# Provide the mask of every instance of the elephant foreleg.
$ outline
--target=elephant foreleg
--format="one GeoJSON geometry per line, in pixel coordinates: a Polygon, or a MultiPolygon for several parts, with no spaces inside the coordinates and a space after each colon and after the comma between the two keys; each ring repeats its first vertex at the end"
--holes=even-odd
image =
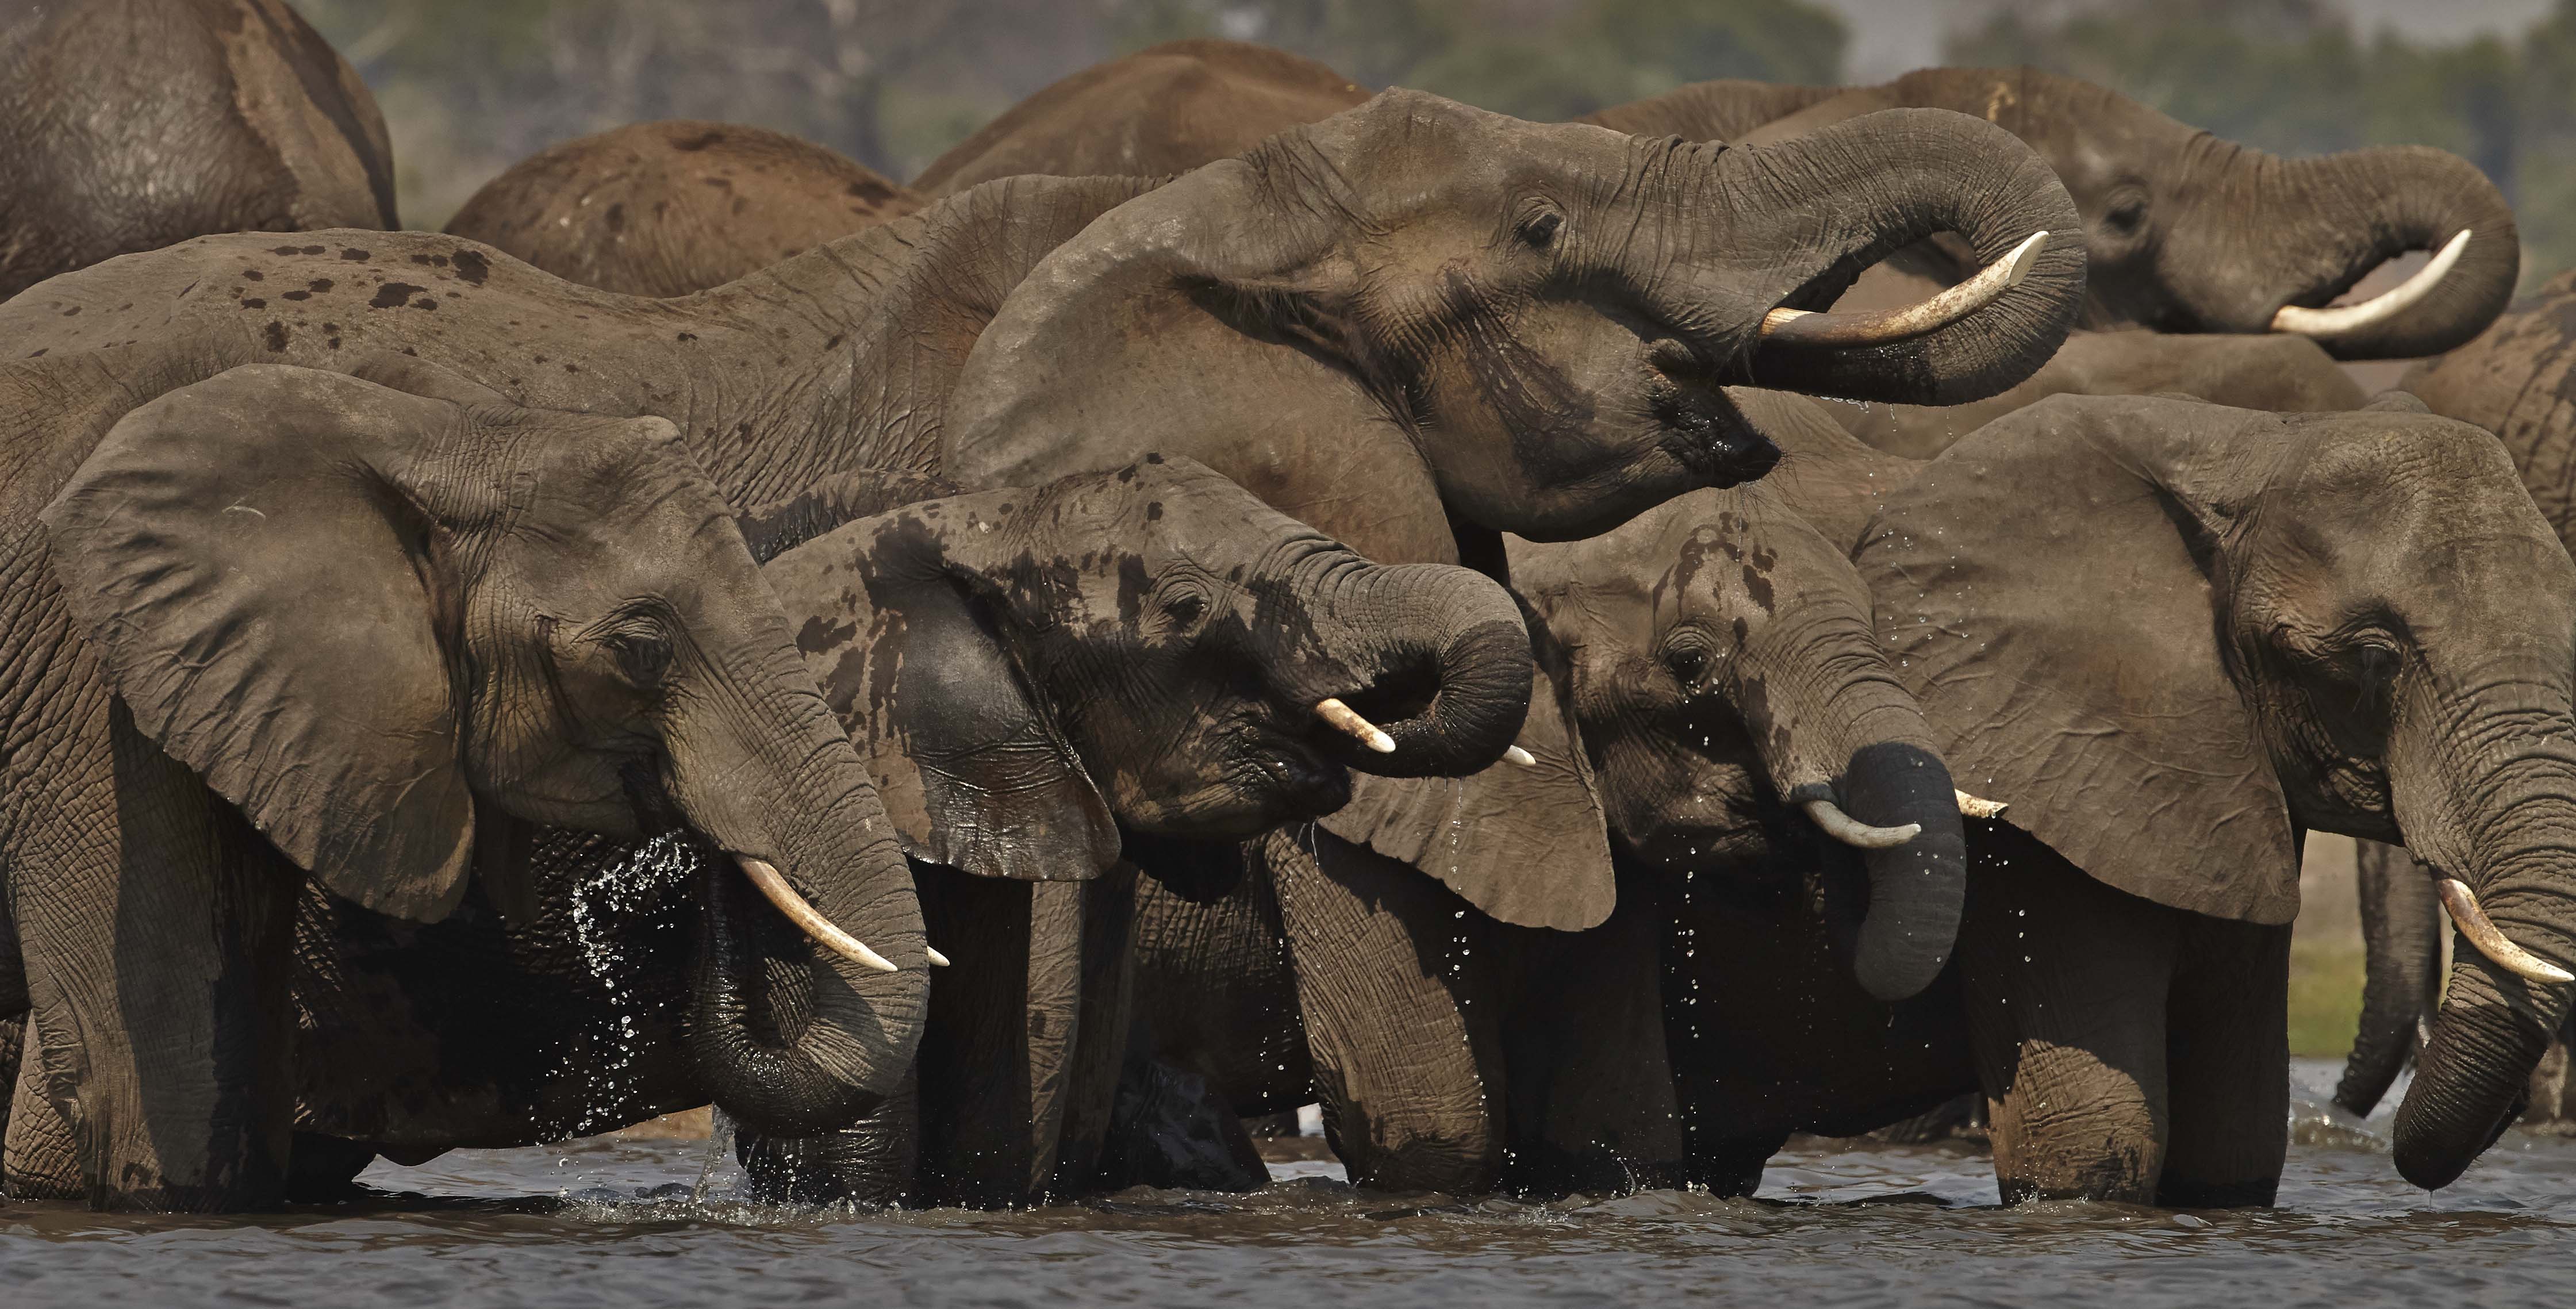
{"type": "Polygon", "coordinates": [[[2067,1198],[2153,1203],[2167,1143],[2166,999],[2175,955],[2179,913],[2104,886],[2018,831],[2000,825],[1975,853],[1959,948],[1968,1025],[1981,1083],[1989,1100],[1995,1169],[2003,1201],[2067,1198]]]}
{"type": "Polygon", "coordinates": [[[2287,989],[2290,928],[2191,916],[2182,928],[2168,1003],[2167,1088],[2170,1128],[2156,1203],[2181,1207],[2269,1206],[2277,1191],[2288,1142],[2287,989]]]}
{"type": "Polygon", "coordinates": [[[1504,1097],[1494,988],[1483,983],[1493,962],[1487,919],[1451,891],[1413,868],[1309,827],[1273,833],[1261,845],[1274,878],[1328,1133],[1354,1184],[1374,1189],[1484,1194],[1500,1184],[1504,1097]]]}

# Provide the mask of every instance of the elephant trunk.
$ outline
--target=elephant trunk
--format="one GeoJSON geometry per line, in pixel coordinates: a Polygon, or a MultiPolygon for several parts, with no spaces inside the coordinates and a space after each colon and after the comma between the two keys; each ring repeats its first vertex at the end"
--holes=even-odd
{"type": "MultiPolygon", "coordinates": [[[[2395,1122],[2393,1155],[2401,1174],[2418,1186],[2434,1190],[2455,1180],[2500,1134],[2521,1105],[2530,1078],[2576,991],[2576,984],[2528,980],[2464,936],[2455,944],[2450,984],[2395,1122]]],[[[2555,758],[2501,771],[2484,790],[2514,797],[2483,816],[2473,812],[2463,830],[2479,835],[2458,865],[2428,849],[2440,874],[2464,879],[2484,913],[2511,943],[2561,967],[2576,956],[2576,907],[2570,896],[2571,834],[2576,834],[2576,764],[2555,758]]]]}
{"type": "Polygon", "coordinates": [[[2362,1117],[2374,1110],[2399,1073],[2416,1058],[2425,1020],[2438,999],[2441,918],[2437,913],[2432,871],[2416,863],[2403,849],[2363,840],[2356,853],[2357,890],[2365,945],[2365,988],[2356,1036],[2333,1098],[2338,1107],[2362,1117]]]}
{"type": "Polygon", "coordinates": [[[2513,215],[2502,194],[2472,163],[2442,150],[2410,146],[2357,150],[2314,159],[2283,161],[2249,150],[2235,167],[2255,179],[2256,194],[2275,193],[2280,199],[2253,212],[2278,216],[2234,226],[2257,234],[2247,252],[2245,285],[2264,289],[2264,299],[2241,307],[2220,330],[2301,332],[2339,359],[2416,358],[2452,350],[2483,331],[2507,306],[2519,277],[2519,238],[2513,215]],[[2315,313],[2380,264],[2411,250],[2435,250],[2437,259],[2418,278],[2362,306],[2315,313]]]}
{"type": "Polygon", "coordinates": [[[1942,760],[1912,744],[1890,741],[1867,745],[1853,755],[1841,785],[1848,812],[1859,821],[1881,827],[1919,826],[1919,832],[1905,843],[1862,851],[1870,892],[1853,959],[1856,978],[1873,997],[1889,1003],[1908,998],[1929,986],[1948,962],[1963,908],[1966,883],[1964,832],[1958,797],[1942,760]]]}
{"type": "Polygon", "coordinates": [[[1693,147],[1707,163],[1683,177],[1679,215],[1716,209],[1735,218],[1723,230],[1729,251],[1677,265],[1691,271],[1649,289],[1665,322],[1708,322],[1710,305],[1751,309],[1747,322],[1773,309],[1823,311],[1866,269],[1897,249],[1946,231],[1964,237],[1982,267],[2003,260],[2037,234],[2049,234],[1993,298],[1963,316],[1910,312],[1887,316],[1908,325],[1887,338],[1858,344],[1830,332],[1815,339],[1690,343],[1712,360],[1744,359],[1737,382],[1816,395],[1922,405],[1954,404],[1996,395],[2028,377],[2054,353],[2079,311],[2084,291],[2085,251],[2078,211],[2054,173],[2030,147],[1995,125],[1944,110],[1892,109],[1855,117],[1792,140],[1756,147],[1693,147]]]}
{"type": "Polygon", "coordinates": [[[685,820],[716,853],[709,869],[687,1031],[688,1049],[711,1099],[749,1127],[764,1133],[803,1134],[846,1125],[891,1094],[913,1060],[926,1005],[926,948],[910,871],[856,753],[817,693],[797,690],[791,651],[769,677],[723,678],[716,694],[674,697],[664,784],[685,820]],[[724,695],[757,685],[783,688],[768,695],[724,695]]]}
{"type": "MultiPolygon", "coordinates": [[[[1384,776],[1460,776],[1483,770],[1503,756],[1524,723],[1532,687],[1530,641],[1523,614],[1509,590],[1472,570],[1442,565],[1371,565],[1347,555],[1321,563],[1339,574],[1316,587],[1320,608],[1312,624],[1317,657],[1285,679],[1292,693],[1307,709],[1331,696],[1385,735],[1376,748],[1336,745],[1337,758],[1352,768],[1384,776]]],[[[1347,722],[1328,725],[1354,735],[1347,722]]]]}

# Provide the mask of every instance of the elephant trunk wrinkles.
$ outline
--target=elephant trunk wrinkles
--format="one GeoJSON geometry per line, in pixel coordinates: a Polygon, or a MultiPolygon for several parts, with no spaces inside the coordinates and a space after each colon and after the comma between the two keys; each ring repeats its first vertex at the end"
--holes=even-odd
{"type": "Polygon", "coordinates": [[[2338,359],[2416,358],[2448,351],[2475,337],[2507,307],[2519,275],[2519,238],[2513,215],[2502,194],[2474,165],[2447,152],[2426,146],[2363,149],[2313,159],[2282,161],[2248,149],[2231,167],[2249,170],[2258,184],[2270,172],[2285,203],[2263,205],[2264,221],[2233,223],[2256,247],[2246,265],[2270,295],[2227,329],[2257,332],[2269,330],[2273,313],[2284,305],[2319,308],[2347,290],[2378,264],[2411,250],[2435,250],[2463,231],[2473,233],[2454,267],[2420,301],[2385,320],[2320,338],[2318,343],[2338,359]]]}
{"type": "Polygon", "coordinates": [[[1481,770],[1497,761],[1524,724],[1532,685],[1529,635],[1519,604],[1504,587],[1470,570],[1440,565],[1344,565],[1340,577],[1316,588],[1318,612],[1313,626],[1320,656],[1317,672],[1290,678],[1296,693],[1339,695],[1384,730],[1397,747],[1391,753],[1347,750],[1346,763],[1385,776],[1459,776],[1481,770]],[[1359,688],[1299,685],[1335,666],[1360,682],[1359,688]]]}
{"type": "MultiPolygon", "coordinates": [[[[2530,1077],[2576,992],[2576,985],[2545,985],[2524,980],[2494,963],[2465,941],[2456,941],[2450,985],[2395,1121],[2393,1156],[2402,1175],[2418,1186],[2433,1190],[2451,1183],[2496,1139],[2520,1107],[2530,1077]]],[[[2490,917],[2516,944],[2563,966],[2576,958],[2576,898],[2569,879],[2576,857],[2576,769],[2566,760],[2552,759],[2506,770],[2483,790],[2509,798],[2467,817],[2462,829],[2476,837],[2464,867],[2439,870],[2470,883],[2490,917]]]]}
{"type": "Polygon", "coordinates": [[[920,1035],[927,990],[925,942],[910,872],[856,753],[818,695],[797,689],[783,667],[771,679],[735,679],[720,690],[763,685],[788,688],[730,703],[726,694],[691,696],[666,730],[671,752],[666,785],[689,825],[718,852],[709,867],[686,1042],[703,1084],[717,1104],[756,1131],[794,1135],[844,1126],[891,1094],[910,1064],[920,1035]],[[766,861],[819,913],[896,965],[898,972],[875,971],[820,946],[762,899],[734,864],[743,857],[766,861]]]}
{"type": "Polygon", "coordinates": [[[1775,344],[1752,348],[1738,382],[1811,394],[1911,404],[1948,405],[1995,395],[2029,377],[2057,348],[2081,307],[2086,254],[2078,210],[2055,175],[2030,147],[1994,125],[1942,110],[1896,109],[1863,115],[1792,140],[1759,147],[1701,147],[1704,168],[1681,170],[1677,223],[1712,207],[1731,216],[1730,252],[1691,261],[1647,290],[1659,316],[1676,323],[1708,322],[1710,307],[1756,298],[1752,318],[1775,306],[1822,311],[1870,265],[1898,249],[1943,232],[1956,232],[1974,248],[1980,265],[1994,261],[2037,232],[2054,233],[2023,280],[1988,306],[1937,330],[1894,343],[1840,348],[1775,344]]]}

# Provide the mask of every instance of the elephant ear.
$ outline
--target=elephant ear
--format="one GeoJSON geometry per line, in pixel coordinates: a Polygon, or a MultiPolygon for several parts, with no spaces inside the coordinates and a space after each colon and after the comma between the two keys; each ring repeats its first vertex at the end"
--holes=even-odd
{"type": "Polygon", "coordinates": [[[1607,828],[1599,787],[1574,725],[1568,661],[1537,615],[1526,615],[1536,657],[1530,709],[1517,743],[1536,759],[1535,766],[1501,763],[1463,779],[1356,777],[1351,803],[1320,821],[1328,832],[1434,876],[1486,914],[1515,925],[1577,932],[1605,922],[1617,903],[1607,828]]]}
{"type": "Polygon", "coordinates": [[[983,580],[944,562],[935,536],[919,515],[897,513],[852,523],[788,550],[764,565],[764,576],[799,629],[799,646],[874,779],[882,803],[908,856],[973,874],[1027,880],[1076,880],[1093,878],[1117,862],[1121,843],[1110,808],[1021,667],[999,605],[986,603],[983,580]]]}
{"type": "Polygon", "coordinates": [[[42,515],[64,600],[140,731],[244,812],[272,843],[335,892],[377,912],[430,921],[444,916],[463,892],[475,821],[460,755],[450,664],[433,629],[427,535],[409,480],[414,448],[462,432],[467,418],[459,407],[331,373],[265,365],[240,367],[149,401],[115,424],[42,515]]]}
{"type": "Polygon", "coordinates": [[[2240,507],[2246,452],[2281,448],[2278,417],[2170,398],[2056,396],[1994,422],[1949,450],[1888,500],[1855,558],[1875,597],[1876,620],[1902,677],[1923,704],[1959,788],[2009,805],[2003,816],[2103,882],[2160,904],[2226,919],[2287,924],[2298,909],[2298,844],[2283,789],[2222,648],[2210,560],[2214,542],[2240,507]]]}

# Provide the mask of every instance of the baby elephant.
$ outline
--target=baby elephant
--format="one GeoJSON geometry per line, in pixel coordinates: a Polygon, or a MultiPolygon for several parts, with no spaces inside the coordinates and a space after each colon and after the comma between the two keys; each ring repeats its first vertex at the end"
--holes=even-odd
{"type": "Polygon", "coordinates": [[[796,1099],[804,1077],[839,1057],[816,1013],[831,997],[721,963],[796,958],[800,943],[742,910],[734,883],[710,880],[692,843],[667,838],[647,847],[524,828],[479,850],[477,890],[448,922],[424,928],[309,894],[300,923],[298,1180],[310,1190],[344,1180],[377,1154],[412,1163],[453,1147],[526,1144],[604,1129],[714,1099],[765,1145],[745,1151],[757,1181],[774,1193],[883,1199],[907,1190],[915,1139],[926,1163],[969,1151],[952,1138],[989,1120],[1056,1145],[1071,1051],[1092,997],[1057,1013],[1030,933],[1030,891],[1102,875],[1119,859],[1121,830],[1230,838],[1339,807],[1352,771],[1474,771],[1502,754],[1526,709],[1529,638],[1505,590],[1464,568],[1372,565],[1195,464],[1152,456],[1126,468],[1035,487],[932,499],[844,522],[932,487],[908,478],[846,478],[744,519],[755,554],[790,546],[764,566],[825,698],[859,748],[917,876],[934,946],[957,961],[933,982],[933,1029],[893,1111],[852,1132],[796,1099]],[[762,1039],[710,1043],[711,1018],[759,1013],[762,1039]],[[1363,713],[1396,747],[1381,754],[1342,727],[1363,713]],[[1016,912],[999,912],[985,886],[1019,896],[1016,912]],[[996,1078],[1015,1098],[985,1103],[996,1078]],[[495,893],[532,880],[537,895],[495,893]]]}

